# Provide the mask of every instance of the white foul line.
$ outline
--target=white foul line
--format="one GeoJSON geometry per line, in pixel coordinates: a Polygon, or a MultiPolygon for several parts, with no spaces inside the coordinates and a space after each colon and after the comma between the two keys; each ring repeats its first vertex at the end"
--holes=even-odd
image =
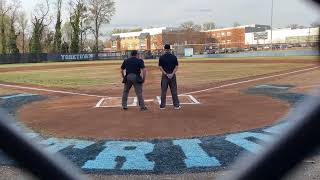
{"type": "Polygon", "coordinates": [[[286,73],[275,75],[263,77],[249,80],[237,82],[223,85],[215,87],[202,90],[196,91],[191,92],[182,94],[180,95],[188,95],[195,94],[203,92],[211,91],[212,90],[224,88],[224,87],[228,87],[240,84],[244,84],[245,83],[258,81],[266,79],[270,79],[271,78],[283,76],[296,73],[308,71],[320,68],[320,67],[312,67],[314,68],[309,68],[301,70],[294,71],[286,73]]]}
{"type": "Polygon", "coordinates": [[[31,90],[40,91],[56,93],[65,94],[75,95],[91,97],[95,97],[104,98],[105,96],[96,95],[81,93],[72,92],[64,91],[53,90],[40,88],[36,88],[21,86],[14,85],[0,84],[0,86],[13,88],[22,89],[31,90]]]}

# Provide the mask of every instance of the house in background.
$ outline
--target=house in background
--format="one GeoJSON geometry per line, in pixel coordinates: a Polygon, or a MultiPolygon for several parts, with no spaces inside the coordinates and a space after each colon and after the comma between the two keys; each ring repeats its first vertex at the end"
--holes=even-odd
{"type": "Polygon", "coordinates": [[[121,49],[121,39],[119,35],[114,35],[116,36],[112,36],[110,40],[111,42],[111,49],[116,51],[120,51],[121,49]]]}

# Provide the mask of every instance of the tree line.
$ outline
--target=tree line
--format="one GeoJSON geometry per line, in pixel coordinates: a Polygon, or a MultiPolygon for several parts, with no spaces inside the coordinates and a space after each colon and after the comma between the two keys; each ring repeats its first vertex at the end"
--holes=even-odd
{"type": "MultiPolygon", "coordinates": [[[[201,30],[205,31],[212,30],[219,28],[224,28],[222,27],[216,27],[218,26],[214,23],[216,22],[206,22],[202,24],[197,24],[192,21],[187,21],[182,23],[181,22],[180,28],[187,29],[191,29],[197,31],[201,31],[201,30]]],[[[233,25],[233,27],[237,27],[242,25],[241,24],[237,22],[234,22],[233,25]]]]}
{"type": "Polygon", "coordinates": [[[25,9],[22,8],[20,0],[0,0],[0,54],[7,54],[30,53],[34,54],[45,53],[77,53],[86,51],[97,52],[103,48],[102,43],[100,39],[103,34],[101,29],[105,24],[109,24],[115,12],[115,4],[114,0],[70,0],[66,3],[61,0],[41,0],[41,2],[35,6],[30,16],[26,13],[25,9]],[[65,17],[66,13],[68,17],[65,17]]]}
{"type": "MultiPolygon", "coordinates": [[[[217,28],[216,24],[213,22],[208,22],[201,24],[203,25],[197,24],[196,24],[192,21],[186,21],[181,24],[180,27],[184,29],[190,29],[199,31],[202,30],[206,31],[208,30],[212,30],[217,28]]],[[[294,29],[298,29],[309,28],[305,26],[304,26],[297,24],[290,24],[286,27],[289,28],[294,29]]],[[[319,23],[315,22],[311,24],[310,25],[309,27],[314,28],[319,27],[319,23]]],[[[234,22],[232,27],[237,27],[242,25],[238,22],[234,22]]]]}

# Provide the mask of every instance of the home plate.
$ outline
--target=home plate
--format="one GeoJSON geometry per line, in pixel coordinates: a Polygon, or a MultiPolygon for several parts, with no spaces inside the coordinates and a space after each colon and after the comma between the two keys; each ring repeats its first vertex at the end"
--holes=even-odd
{"type": "MultiPolygon", "coordinates": [[[[185,105],[192,105],[201,104],[194,96],[190,95],[179,95],[180,104],[185,105]]],[[[167,96],[166,100],[166,104],[169,105],[173,105],[172,97],[171,96],[167,96]]],[[[161,103],[161,97],[159,96],[157,96],[157,100],[160,105],[161,103]]]]}

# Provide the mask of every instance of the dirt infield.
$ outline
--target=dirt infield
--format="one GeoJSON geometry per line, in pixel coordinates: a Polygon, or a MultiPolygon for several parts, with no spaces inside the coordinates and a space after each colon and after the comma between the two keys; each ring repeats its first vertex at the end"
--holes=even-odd
{"type": "Polygon", "coordinates": [[[206,105],[188,106],[184,106],[182,110],[177,112],[168,108],[165,112],[159,111],[157,105],[148,105],[150,111],[145,113],[140,113],[137,108],[133,108],[126,112],[122,112],[120,108],[98,109],[92,108],[98,99],[73,97],[59,98],[54,98],[44,102],[35,103],[31,106],[24,107],[19,113],[19,118],[23,120],[26,125],[36,130],[40,130],[45,134],[57,135],[61,137],[103,138],[124,139],[158,138],[189,137],[220,134],[224,133],[256,128],[260,126],[264,126],[272,124],[274,120],[279,118],[288,111],[288,105],[278,100],[262,97],[257,97],[249,95],[242,95],[237,92],[222,92],[209,95],[204,95],[196,97],[206,105]],[[255,113],[248,113],[248,109],[253,112],[255,113]]]}
{"type": "MultiPolygon", "coordinates": [[[[271,81],[267,79],[252,82],[249,80],[277,76],[271,79],[275,80],[294,75],[289,73],[283,77],[276,77],[289,72],[315,67],[316,59],[293,58],[287,59],[247,59],[225,60],[199,60],[195,61],[183,60],[181,64],[220,64],[225,63],[231,66],[238,64],[247,64],[254,68],[254,64],[282,63],[302,64],[288,69],[269,73],[226,80],[199,83],[195,85],[191,81],[202,81],[196,79],[184,80],[180,87],[180,94],[246,81],[249,83],[241,83],[233,87],[227,87],[210,91],[193,94],[193,98],[201,104],[190,104],[184,105],[182,110],[176,112],[169,105],[165,111],[160,111],[157,99],[159,92],[159,73],[157,67],[153,65],[148,67],[148,81],[145,88],[145,98],[150,111],[142,113],[135,107],[131,107],[126,113],[119,108],[96,108],[96,104],[100,101],[102,96],[111,97],[121,97],[122,84],[118,84],[107,88],[95,88],[89,90],[78,88],[48,88],[54,91],[46,92],[29,89],[23,91],[46,95],[49,99],[23,106],[19,111],[17,116],[25,125],[45,135],[53,135],[59,137],[70,137],[104,139],[141,139],[195,137],[220,134],[257,128],[269,125],[273,123],[289,111],[289,103],[271,97],[248,94],[243,92],[247,88],[271,81]],[[63,93],[58,91],[76,92],[81,94],[63,93]]],[[[63,64],[39,65],[31,67],[16,67],[0,68],[0,72],[31,71],[74,68],[81,67],[106,67],[120,64],[116,62],[100,62],[87,64],[63,64]]],[[[47,88],[42,86],[23,83],[14,83],[22,86],[38,88],[47,88]]],[[[120,103],[113,101],[108,105],[115,106],[120,103]]],[[[182,69],[182,76],[187,73],[182,69]]],[[[130,96],[134,96],[133,91],[130,96]]]]}
{"type": "MultiPolygon", "coordinates": [[[[150,111],[145,113],[140,113],[137,108],[132,108],[128,111],[124,112],[119,108],[112,108],[98,109],[93,107],[100,98],[72,96],[52,97],[48,101],[34,103],[29,106],[25,106],[19,113],[19,117],[26,125],[47,135],[55,135],[61,137],[103,138],[118,139],[170,138],[181,137],[189,137],[213,135],[250,129],[266,126],[273,123],[289,111],[289,105],[285,102],[269,97],[259,96],[246,94],[240,91],[249,87],[269,81],[269,80],[240,85],[236,87],[232,87],[196,95],[194,96],[203,104],[197,105],[185,105],[181,111],[174,111],[170,107],[165,111],[158,110],[158,104],[154,102],[148,103],[150,111]]],[[[148,99],[157,96],[151,91],[147,91],[148,99]]]]}

